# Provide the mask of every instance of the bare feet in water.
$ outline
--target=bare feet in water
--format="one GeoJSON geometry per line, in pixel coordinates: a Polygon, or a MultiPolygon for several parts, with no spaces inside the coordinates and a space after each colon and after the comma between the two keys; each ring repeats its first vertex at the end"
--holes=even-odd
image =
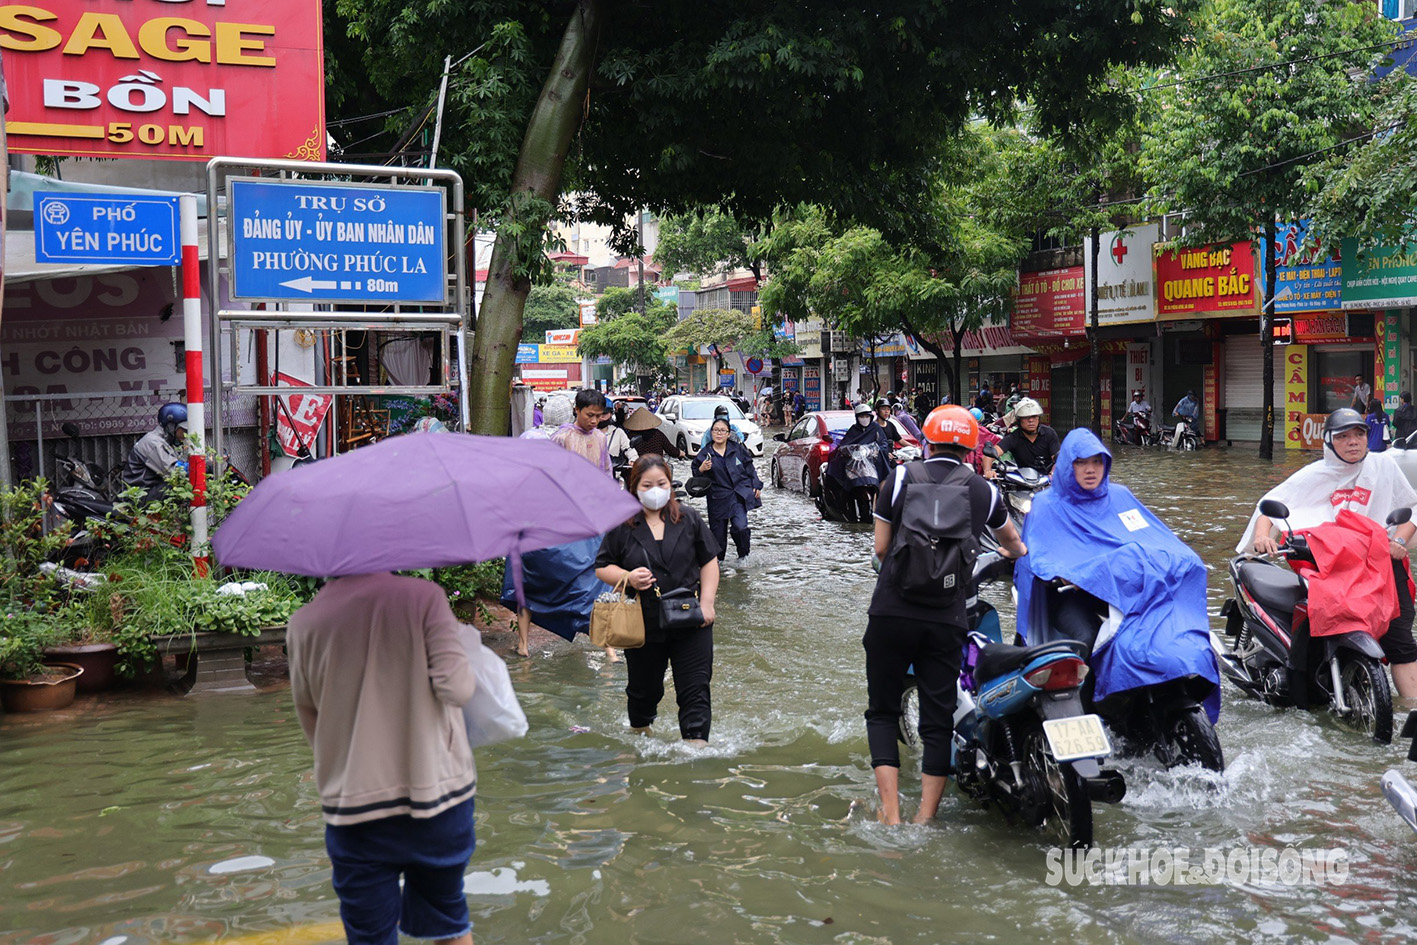
{"type": "Polygon", "coordinates": [[[621,658],[615,648],[607,646],[605,650],[607,661],[611,663],[616,663],[621,661],[621,658]]]}

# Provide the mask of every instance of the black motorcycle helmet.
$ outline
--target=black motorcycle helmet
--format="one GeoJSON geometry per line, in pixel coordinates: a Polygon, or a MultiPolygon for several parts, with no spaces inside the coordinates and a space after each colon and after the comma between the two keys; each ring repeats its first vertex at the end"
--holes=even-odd
{"type": "Polygon", "coordinates": [[[177,430],[187,425],[188,413],[185,405],[178,403],[169,403],[160,408],[157,415],[157,419],[159,426],[163,431],[165,437],[170,444],[176,446],[180,440],[177,430]]]}
{"type": "Polygon", "coordinates": [[[1328,449],[1334,452],[1335,457],[1342,458],[1333,447],[1333,437],[1337,434],[1350,429],[1360,428],[1367,430],[1366,420],[1355,409],[1344,407],[1336,410],[1329,414],[1325,421],[1322,434],[1323,441],[1328,449]]]}

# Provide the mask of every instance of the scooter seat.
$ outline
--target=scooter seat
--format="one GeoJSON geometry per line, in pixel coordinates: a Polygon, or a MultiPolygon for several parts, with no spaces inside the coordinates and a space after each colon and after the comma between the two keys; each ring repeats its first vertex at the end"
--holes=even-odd
{"type": "Polygon", "coordinates": [[[973,673],[976,683],[981,685],[987,681],[1017,670],[1043,655],[1062,654],[1087,658],[1082,644],[1074,641],[1058,641],[1029,647],[1020,647],[1008,644],[988,644],[981,650],[973,673]]]}
{"type": "Polygon", "coordinates": [[[1288,623],[1297,605],[1305,596],[1299,577],[1292,572],[1273,565],[1252,561],[1241,565],[1239,569],[1240,578],[1244,586],[1259,604],[1271,615],[1288,623]]]}

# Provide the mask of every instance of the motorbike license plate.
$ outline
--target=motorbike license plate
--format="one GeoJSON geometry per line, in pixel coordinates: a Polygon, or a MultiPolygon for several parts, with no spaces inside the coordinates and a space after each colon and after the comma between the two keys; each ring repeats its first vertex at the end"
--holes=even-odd
{"type": "Polygon", "coordinates": [[[1043,722],[1044,732],[1055,760],[1061,762],[1093,757],[1103,757],[1111,754],[1111,746],[1099,716],[1088,714],[1083,716],[1047,720],[1043,722]]]}

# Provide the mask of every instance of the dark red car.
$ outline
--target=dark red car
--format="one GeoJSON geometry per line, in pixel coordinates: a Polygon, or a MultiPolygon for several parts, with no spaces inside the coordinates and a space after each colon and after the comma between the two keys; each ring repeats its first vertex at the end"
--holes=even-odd
{"type": "MultiPolygon", "coordinates": [[[[775,487],[798,490],[808,495],[815,496],[820,494],[822,469],[826,462],[832,446],[856,420],[853,411],[837,410],[808,413],[786,433],[777,434],[774,438],[782,442],[771,461],[770,480],[775,487]]],[[[892,440],[919,446],[918,442],[893,418],[892,425],[895,429],[892,440]]]]}

